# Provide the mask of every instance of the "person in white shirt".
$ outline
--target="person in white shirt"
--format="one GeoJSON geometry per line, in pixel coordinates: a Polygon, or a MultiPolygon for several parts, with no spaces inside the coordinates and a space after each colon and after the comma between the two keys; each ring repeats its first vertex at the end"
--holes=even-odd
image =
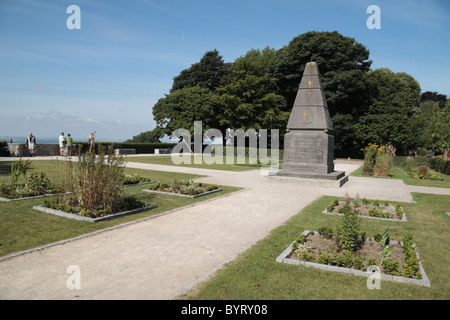
{"type": "Polygon", "coordinates": [[[34,149],[36,145],[36,140],[34,136],[33,136],[31,132],[30,132],[26,142],[26,146],[28,147],[31,157],[34,157],[34,149]]]}
{"type": "Polygon", "coordinates": [[[59,139],[60,155],[63,156],[64,156],[64,151],[66,142],[66,138],[64,136],[64,132],[61,132],[61,136],[60,134],[59,139]]]}

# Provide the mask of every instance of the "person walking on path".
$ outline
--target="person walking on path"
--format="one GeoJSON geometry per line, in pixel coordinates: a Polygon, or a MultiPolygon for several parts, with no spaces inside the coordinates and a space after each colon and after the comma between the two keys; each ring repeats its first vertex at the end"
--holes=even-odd
{"type": "Polygon", "coordinates": [[[64,151],[66,142],[66,138],[64,136],[64,132],[61,132],[61,136],[60,134],[59,139],[60,155],[63,156],[64,156],[64,151]]]}
{"type": "Polygon", "coordinates": [[[72,154],[72,150],[73,140],[70,133],[69,133],[66,140],[67,152],[68,156],[71,156],[72,154]]]}
{"type": "Polygon", "coordinates": [[[30,131],[28,138],[27,136],[26,145],[30,153],[31,157],[34,157],[34,148],[35,148],[37,144],[36,145],[36,140],[34,136],[33,136],[31,132],[30,131]]]}

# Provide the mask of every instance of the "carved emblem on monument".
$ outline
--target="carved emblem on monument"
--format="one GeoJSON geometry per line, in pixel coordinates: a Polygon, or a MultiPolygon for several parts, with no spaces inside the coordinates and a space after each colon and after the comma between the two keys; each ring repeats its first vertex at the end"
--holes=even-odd
{"type": "Polygon", "coordinates": [[[307,110],[304,110],[302,117],[302,121],[304,124],[308,124],[312,123],[313,119],[313,115],[312,110],[311,112],[308,108],[307,110]]]}

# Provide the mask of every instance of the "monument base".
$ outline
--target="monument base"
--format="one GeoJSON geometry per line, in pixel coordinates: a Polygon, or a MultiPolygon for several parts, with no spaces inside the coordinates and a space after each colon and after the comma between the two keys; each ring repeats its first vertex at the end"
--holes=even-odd
{"type": "Polygon", "coordinates": [[[339,188],[348,181],[348,177],[344,171],[335,171],[328,174],[323,175],[315,174],[310,174],[290,173],[281,171],[267,176],[270,179],[274,179],[282,181],[291,181],[307,185],[311,185],[325,187],[330,187],[339,188]]]}

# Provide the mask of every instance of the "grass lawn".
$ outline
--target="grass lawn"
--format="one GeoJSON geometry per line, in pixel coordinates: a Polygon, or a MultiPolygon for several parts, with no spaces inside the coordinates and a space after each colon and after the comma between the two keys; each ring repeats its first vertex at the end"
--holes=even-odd
{"type": "MultiPolygon", "coordinates": [[[[238,164],[237,157],[231,158],[223,156],[222,163],[207,164],[201,156],[195,156],[191,155],[191,163],[189,164],[184,163],[176,166],[178,166],[218,170],[237,171],[243,171],[255,169],[260,167],[260,165],[254,164],[249,164],[248,158],[245,158],[243,164],[238,164]],[[194,162],[201,162],[202,163],[196,163],[194,162]],[[227,158],[228,160],[229,163],[227,163],[227,158]]],[[[177,165],[172,162],[171,156],[135,156],[125,159],[129,162],[134,162],[154,164],[175,166],[173,165],[177,165]]]]}
{"type": "Polygon", "coordinates": [[[368,278],[306,267],[283,264],[274,261],[303,230],[315,230],[322,225],[338,226],[340,217],[321,214],[322,210],[332,201],[333,197],[324,196],[318,199],[281,226],[275,229],[271,233],[213,275],[211,279],[199,285],[188,292],[177,297],[179,299],[222,300],[247,299],[252,300],[357,299],[442,299],[446,300],[450,298],[450,254],[448,244],[450,240],[450,219],[445,213],[450,207],[450,196],[423,194],[412,194],[416,203],[401,203],[408,217],[408,222],[395,222],[361,219],[361,229],[372,235],[376,232],[383,232],[385,227],[389,226],[391,239],[401,239],[408,233],[413,233],[421,260],[431,284],[431,288],[386,281],[381,281],[381,289],[368,290],[366,283],[368,278]]]}
{"type": "MultiPolygon", "coordinates": [[[[127,222],[136,220],[174,209],[224,195],[239,190],[239,188],[220,186],[224,191],[194,199],[190,198],[144,192],[142,191],[146,186],[138,186],[126,187],[126,193],[135,195],[142,201],[153,206],[155,208],[140,213],[108,221],[94,223],[74,220],[53,215],[32,209],[33,205],[43,205],[43,198],[10,202],[0,202],[0,257],[11,253],[28,249],[110,227],[127,222]]],[[[200,175],[142,170],[126,168],[124,173],[129,174],[135,173],[156,180],[169,183],[175,180],[197,179],[200,175]]],[[[60,182],[64,168],[62,161],[51,160],[33,161],[33,169],[28,173],[44,171],[52,178],[60,182]]],[[[0,177],[8,177],[10,173],[10,163],[0,161],[0,177]]]]}
{"type": "Polygon", "coordinates": [[[401,168],[394,166],[391,169],[391,175],[388,177],[377,177],[365,174],[362,173],[362,166],[350,174],[350,176],[367,177],[379,178],[398,179],[403,180],[405,184],[419,186],[431,187],[435,187],[450,188],[450,176],[436,172],[432,172],[435,174],[443,178],[443,181],[438,181],[423,179],[415,179],[406,174],[401,168]]]}

